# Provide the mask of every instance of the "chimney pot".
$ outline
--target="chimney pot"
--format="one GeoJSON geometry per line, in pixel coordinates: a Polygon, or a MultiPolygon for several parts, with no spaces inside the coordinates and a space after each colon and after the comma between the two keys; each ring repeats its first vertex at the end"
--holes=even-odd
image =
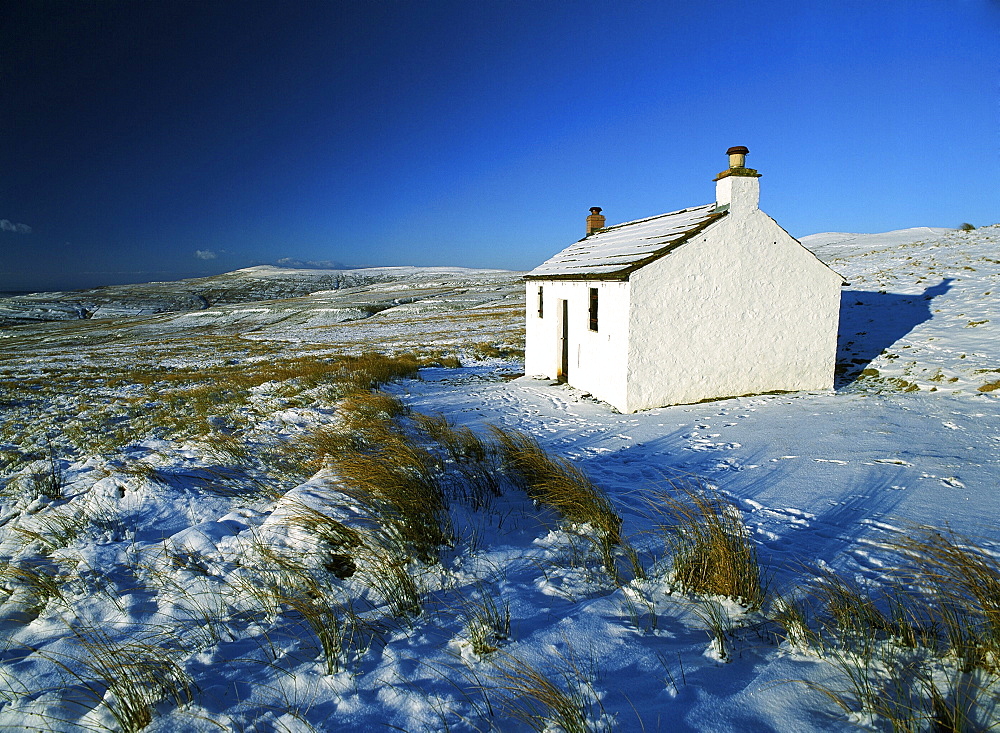
{"type": "Polygon", "coordinates": [[[730,148],[726,151],[729,158],[731,169],[745,167],[745,157],[750,151],[744,146],[735,146],[730,148]]]}
{"type": "Polygon", "coordinates": [[[586,222],[587,228],[587,237],[600,229],[604,228],[606,218],[601,214],[602,208],[600,207],[591,207],[590,210],[591,214],[587,218],[586,222]]]}
{"type": "Polygon", "coordinates": [[[744,146],[734,146],[727,150],[730,162],[730,166],[727,170],[720,172],[716,179],[716,207],[727,207],[730,214],[742,216],[758,209],[759,201],[759,180],[760,174],[754,169],[745,167],[745,157],[749,150],[744,146]]]}

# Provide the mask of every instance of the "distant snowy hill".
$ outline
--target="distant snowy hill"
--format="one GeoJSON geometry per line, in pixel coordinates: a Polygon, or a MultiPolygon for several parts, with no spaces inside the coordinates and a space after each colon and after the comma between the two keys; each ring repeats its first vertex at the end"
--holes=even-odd
{"type": "Polygon", "coordinates": [[[852,384],[856,387],[940,391],[975,391],[1000,377],[1000,360],[997,353],[1000,321],[1000,224],[967,231],[920,227],[878,234],[827,233],[805,237],[799,240],[849,281],[842,295],[839,354],[842,385],[852,384]]]}
{"type": "Polygon", "coordinates": [[[890,246],[904,245],[934,237],[939,237],[955,230],[945,228],[923,227],[915,227],[906,229],[874,234],[834,232],[820,233],[802,237],[799,241],[814,252],[841,251],[849,248],[853,251],[873,250],[890,246]]]}
{"type": "Polygon", "coordinates": [[[404,281],[424,282],[428,280],[460,284],[470,277],[474,279],[482,276],[515,278],[518,273],[499,270],[479,270],[455,267],[388,267],[336,270],[255,266],[215,276],[177,281],[115,286],[59,293],[47,292],[0,299],[0,327],[27,322],[116,318],[142,316],[179,311],[198,311],[211,307],[300,297],[318,292],[343,290],[376,284],[404,281]]]}

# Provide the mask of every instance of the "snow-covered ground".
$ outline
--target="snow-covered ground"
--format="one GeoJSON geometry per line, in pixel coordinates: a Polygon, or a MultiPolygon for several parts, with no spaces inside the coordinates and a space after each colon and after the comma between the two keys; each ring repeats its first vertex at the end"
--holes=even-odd
{"type": "MultiPolygon", "coordinates": [[[[569,387],[521,376],[515,349],[523,335],[523,291],[515,273],[415,270],[403,277],[279,300],[232,303],[194,311],[17,326],[0,338],[0,455],[7,467],[0,505],[0,730],[140,729],[149,709],[149,730],[706,731],[891,729],[891,722],[853,704],[845,654],[820,653],[775,624],[774,602],[832,570],[862,588],[892,581],[899,559],[892,546],[926,526],[971,537],[988,558],[1000,558],[1000,530],[995,519],[1000,461],[1000,225],[967,232],[922,228],[876,235],[821,234],[802,241],[845,277],[837,391],[756,396],[623,415],[569,387]],[[514,489],[476,510],[457,501],[452,509],[456,540],[436,562],[406,566],[420,599],[421,613],[398,613],[398,595],[378,588],[363,568],[345,578],[318,561],[323,552],[303,506],[347,522],[358,513],[332,469],[300,471],[266,455],[344,419],[335,389],[272,375],[245,391],[194,393],[198,378],[224,385],[236,375],[296,359],[328,360],[365,351],[414,352],[430,367],[384,387],[415,413],[436,414],[487,437],[489,424],[532,435],[549,454],[568,458],[608,495],[648,577],[613,580],[589,554],[588,529],[568,525],[514,489]],[[670,576],[654,498],[678,485],[715,488],[737,508],[766,573],[771,598],[758,612],[724,599],[681,594],[670,576]],[[355,625],[336,666],[306,608],[261,590],[307,576],[311,604],[329,599],[327,625],[355,625]],[[492,634],[492,652],[474,648],[475,618],[503,618],[509,608],[509,630],[492,634]],[[722,618],[723,646],[712,629],[722,618]]],[[[975,680],[982,689],[967,729],[1000,724],[995,675],[975,680]]],[[[946,696],[955,697],[953,661],[947,655],[921,662],[946,696]]],[[[913,713],[915,730],[942,724],[913,713]]],[[[892,682],[893,669],[878,669],[871,678],[892,682]]]]}

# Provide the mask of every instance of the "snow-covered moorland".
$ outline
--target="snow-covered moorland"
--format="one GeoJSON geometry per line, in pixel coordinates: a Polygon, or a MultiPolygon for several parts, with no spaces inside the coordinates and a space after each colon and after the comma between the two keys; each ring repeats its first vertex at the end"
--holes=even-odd
{"type": "MultiPolygon", "coordinates": [[[[80,317],[6,327],[0,334],[0,730],[300,731],[329,730],[479,731],[981,729],[1000,723],[1000,532],[994,518],[1000,450],[999,225],[968,232],[920,229],[876,235],[824,234],[802,240],[850,282],[843,297],[838,389],[835,393],[763,395],[622,415],[566,386],[519,376],[524,294],[516,272],[410,269],[351,283],[339,275],[295,291],[282,271],[231,273],[228,299],[158,283],[163,308],[106,300],[80,317]],[[254,299],[276,294],[259,283],[280,277],[283,301],[254,299]],[[253,277],[256,297],[239,283],[253,277]]],[[[81,299],[35,297],[57,311],[81,299]]]]}

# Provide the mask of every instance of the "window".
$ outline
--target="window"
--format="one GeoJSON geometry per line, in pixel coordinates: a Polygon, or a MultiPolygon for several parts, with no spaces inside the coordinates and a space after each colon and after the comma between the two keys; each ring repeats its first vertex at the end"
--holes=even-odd
{"type": "Polygon", "coordinates": [[[589,329],[592,331],[598,331],[598,288],[589,288],[589,329]]]}
{"type": "Polygon", "coordinates": [[[543,286],[539,286],[537,295],[538,299],[537,308],[538,317],[543,319],[544,315],[543,286]]]}

